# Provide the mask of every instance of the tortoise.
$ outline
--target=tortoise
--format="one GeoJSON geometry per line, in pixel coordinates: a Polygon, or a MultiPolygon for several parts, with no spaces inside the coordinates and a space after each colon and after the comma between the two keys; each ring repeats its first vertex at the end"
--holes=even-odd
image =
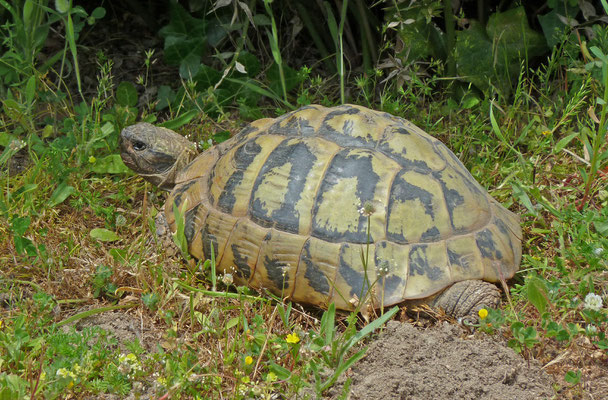
{"type": "Polygon", "coordinates": [[[441,308],[454,317],[473,316],[482,307],[496,307],[500,302],[500,292],[494,283],[512,277],[518,269],[521,257],[521,229],[518,216],[505,208],[490,196],[446,146],[405,119],[355,105],[345,105],[331,108],[309,105],[274,119],[261,119],[253,122],[232,138],[197,155],[193,144],[172,130],[138,122],[121,132],[121,155],[126,165],[152,183],[170,192],[165,207],[166,220],[173,231],[176,227],[175,206],[182,211],[189,254],[202,261],[215,252],[218,271],[232,274],[236,284],[270,291],[292,301],[325,308],[333,301],[337,309],[353,310],[365,296],[368,305],[377,308],[407,301],[441,308]]]}

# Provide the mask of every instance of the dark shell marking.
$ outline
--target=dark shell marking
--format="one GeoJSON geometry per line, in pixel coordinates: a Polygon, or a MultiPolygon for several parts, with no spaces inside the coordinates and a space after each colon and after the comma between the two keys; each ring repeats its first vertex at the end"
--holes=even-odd
{"type": "Polygon", "coordinates": [[[332,107],[308,106],[278,118],[255,121],[232,139],[203,154],[182,172],[182,183],[176,186],[166,208],[169,223],[174,225],[173,204],[184,208],[186,237],[196,258],[208,258],[213,244],[218,270],[233,273],[238,283],[267,289],[296,301],[323,306],[334,300],[338,308],[351,309],[361,295],[373,284],[376,304],[390,305],[405,300],[430,296],[457,281],[471,279],[498,280],[500,276],[508,279],[518,270],[521,254],[521,233],[518,216],[505,209],[488,195],[449,149],[409,122],[396,117],[357,106],[332,107]],[[361,254],[367,247],[369,222],[370,239],[367,271],[362,267],[361,254]],[[360,214],[360,207],[370,201],[376,210],[370,217],[360,214]]]}

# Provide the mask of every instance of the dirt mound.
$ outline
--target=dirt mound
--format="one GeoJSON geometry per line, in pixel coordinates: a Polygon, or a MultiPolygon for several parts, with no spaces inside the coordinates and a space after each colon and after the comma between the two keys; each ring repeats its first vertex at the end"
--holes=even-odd
{"type": "Polygon", "coordinates": [[[388,324],[383,334],[370,345],[365,358],[353,366],[350,376],[352,380],[349,399],[401,399],[416,400],[439,399],[534,400],[550,398],[554,395],[551,378],[540,367],[537,362],[528,362],[505,345],[488,339],[465,339],[461,328],[446,323],[440,326],[425,330],[418,329],[409,324],[393,321],[388,324]]]}
{"type": "Polygon", "coordinates": [[[156,346],[161,339],[161,331],[155,328],[148,319],[144,320],[138,316],[133,314],[117,311],[113,311],[94,315],[78,321],[73,325],[78,332],[88,327],[98,327],[112,334],[118,341],[119,346],[123,351],[127,351],[125,345],[127,342],[131,342],[138,339],[143,348],[151,352],[156,350],[156,346]]]}

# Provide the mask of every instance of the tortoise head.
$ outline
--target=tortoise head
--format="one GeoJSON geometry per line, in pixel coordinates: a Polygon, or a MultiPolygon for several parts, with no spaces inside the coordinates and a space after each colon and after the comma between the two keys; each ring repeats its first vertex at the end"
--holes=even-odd
{"type": "Polygon", "coordinates": [[[165,190],[171,190],[176,182],[177,175],[196,156],[195,145],[180,135],[168,129],[143,122],[125,128],[121,133],[121,156],[124,163],[131,169],[153,184],[165,190]]]}

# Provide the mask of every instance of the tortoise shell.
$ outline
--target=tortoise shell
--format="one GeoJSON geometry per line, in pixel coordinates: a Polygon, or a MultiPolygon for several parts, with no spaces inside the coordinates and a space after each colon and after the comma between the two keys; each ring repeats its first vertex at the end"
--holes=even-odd
{"type": "Polygon", "coordinates": [[[213,245],[218,271],[232,273],[236,283],[270,291],[285,298],[322,307],[334,301],[338,309],[351,309],[371,285],[375,288],[370,293],[376,306],[429,297],[458,281],[480,279],[492,282],[512,277],[518,268],[521,256],[521,230],[518,216],[503,207],[482,188],[452,152],[443,144],[404,119],[352,105],[329,108],[311,105],[277,118],[255,121],[231,139],[202,153],[182,171],[166,205],[167,222],[175,229],[174,203],[185,217],[185,234],[191,254],[198,259],[210,258],[213,245]],[[364,269],[363,257],[369,261],[364,269]]]}

